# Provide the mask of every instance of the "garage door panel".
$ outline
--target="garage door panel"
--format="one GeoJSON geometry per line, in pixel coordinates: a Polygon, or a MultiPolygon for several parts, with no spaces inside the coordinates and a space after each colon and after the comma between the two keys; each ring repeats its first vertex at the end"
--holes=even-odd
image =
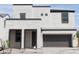
{"type": "Polygon", "coordinates": [[[68,46],[68,42],[45,42],[44,45],[44,47],[67,47],[68,46]],[[62,46],[62,44],[63,44],[63,45],[62,46]]]}
{"type": "Polygon", "coordinates": [[[71,35],[44,35],[43,38],[44,43],[43,44],[44,47],[67,47],[71,46],[71,35]]]}

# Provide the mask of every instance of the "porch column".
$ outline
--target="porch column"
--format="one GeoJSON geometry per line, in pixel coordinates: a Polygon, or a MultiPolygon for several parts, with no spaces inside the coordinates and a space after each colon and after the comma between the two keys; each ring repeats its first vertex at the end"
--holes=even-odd
{"type": "Polygon", "coordinates": [[[38,30],[37,28],[37,48],[41,48],[43,45],[43,40],[42,35],[40,27],[38,30]]]}
{"type": "Polygon", "coordinates": [[[24,29],[22,29],[21,34],[22,32],[21,37],[21,48],[24,48],[24,29]]]}

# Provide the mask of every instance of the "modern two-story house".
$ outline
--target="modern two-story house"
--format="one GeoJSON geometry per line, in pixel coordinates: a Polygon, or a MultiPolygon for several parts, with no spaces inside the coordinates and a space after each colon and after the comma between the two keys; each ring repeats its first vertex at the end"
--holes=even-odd
{"type": "Polygon", "coordinates": [[[78,42],[76,38],[76,34],[75,21],[75,11],[73,10],[66,10],[58,9],[54,9],[52,8],[51,10],[50,6],[37,6],[30,4],[13,4],[13,12],[12,17],[8,18],[7,17],[1,21],[0,19],[0,25],[3,25],[1,26],[0,27],[0,39],[5,40],[9,40],[10,42],[10,47],[13,48],[33,48],[35,46],[36,48],[49,47],[77,47],[77,42],[78,42]]]}

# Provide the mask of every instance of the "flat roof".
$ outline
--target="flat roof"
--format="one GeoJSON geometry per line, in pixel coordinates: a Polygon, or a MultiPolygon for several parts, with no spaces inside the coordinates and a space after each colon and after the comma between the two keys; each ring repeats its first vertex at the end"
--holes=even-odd
{"type": "Polygon", "coordinates": [[[32,5],[32,7],[49,7],[51,6],[45,5],[32,5]]]}
{"type": "Polygon", "coordinates": [[[77,29],[41,29],[41,31],[77,31],[77,29]]]}
{"type": "Polygon", "coordinates": [[[41,20],[41,18],[27,18],[23,19],[19,18],[8,18],[5,20],[41,20]]]}
{"type": "Polygon", "coordinates": [[[20,6],[21,5],[22,6],[27,5],[31,5],[33,7],[51,7],[47,5],[39,5],[27,4],[12,4],[15,6],[20,6]]]}
{"type": "Polygon", "coordinates": [[[18,5],[16,6],[23,5],[34,5],[32,4],[12,4],[14,5],[18,5]]]}
{"type": "Polygon", "coordinates": [[[53,12],[75,12],[75,10],[59,10],[55,9],[57,10],[53,9],[50,9],[51,14],[53,12]]]}

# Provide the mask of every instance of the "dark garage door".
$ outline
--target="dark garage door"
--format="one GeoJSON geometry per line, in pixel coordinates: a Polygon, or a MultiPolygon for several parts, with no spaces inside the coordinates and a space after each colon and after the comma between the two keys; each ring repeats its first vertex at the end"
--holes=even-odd
{"type": "Polygon", "coordinates": [[[46,47],[72,47],[71,35],[43,35],[43,46],[46,47]]]}

